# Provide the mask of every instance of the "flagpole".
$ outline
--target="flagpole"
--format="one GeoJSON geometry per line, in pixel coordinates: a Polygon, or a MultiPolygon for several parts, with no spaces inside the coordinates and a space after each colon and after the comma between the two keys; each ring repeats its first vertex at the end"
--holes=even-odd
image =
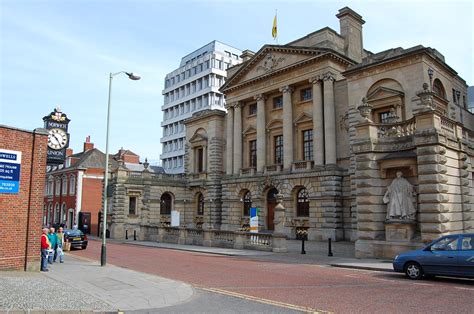
{"type": "MultiPolygon", "coordinates": [[[[277,31],[275,41],[276,39],[276,43],[278,46],[278,25],[277,27],[277,31]]],[[[277,9],[275,9],[275,14],[277,21],[278,24],[277,12],[277,9]]]]}

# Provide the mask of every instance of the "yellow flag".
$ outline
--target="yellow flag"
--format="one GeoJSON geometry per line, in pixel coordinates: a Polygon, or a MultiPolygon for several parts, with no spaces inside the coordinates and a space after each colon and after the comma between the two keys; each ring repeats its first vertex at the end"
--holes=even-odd
{"type": "Polygon", "coordinates": [[[272,36],[275,40],[277,36],[277,15],[275,15],[273,22],[272,32],[272,36]]]}

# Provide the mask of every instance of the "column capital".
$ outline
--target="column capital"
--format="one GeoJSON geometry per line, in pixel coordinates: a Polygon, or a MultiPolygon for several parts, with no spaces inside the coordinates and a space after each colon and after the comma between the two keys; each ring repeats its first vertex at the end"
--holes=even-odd
{"type": "Polygon", "coordinates": [[[316,84],[320,83],[323,79],[323,75],[318,75],[311,77],[309,80],[310,83],[312,84],[316,84]]]}
{"type": "Polygon", "coordinates": [[[284,86],[280,88],[279,89],[280,92],[285,93],[292,93],[294,89],[291,86],[287,85],[285,86],[284,86]]]}
{"type": "Polygon", "coordinates": [[[233,109],[234,105],[234,103],[226,103],[225,105],[225,109],[230,110],[228,109],[233,109]]]}
{"type": "Polygon", "coordinates": [[[325,81],[335,81],[336,79],[336,74],[333,72],[329,71],[323,74],[322,75],[322,79],[325,81]]]}
{"type": "Polygon", "coordinates": [[[231,104],[233,105],[232,106],[235,108],[241,108],[243,104],[240,102],[235,102],[231,104]]]}
{"type": "Polygon", "coordinates": [[[257,95],[256,95],[253,97],[257,102],[263,100],[264,102],[267,98],[268,97],[263,94],[259,94],[257,95]]]}

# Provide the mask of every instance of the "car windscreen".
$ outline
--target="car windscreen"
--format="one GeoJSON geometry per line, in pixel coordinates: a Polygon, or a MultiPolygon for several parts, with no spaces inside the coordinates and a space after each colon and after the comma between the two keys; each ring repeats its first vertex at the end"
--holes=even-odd
{"type": "Polygon", "coordinates": [[[83,234],[82,231],[78,230],[66,230],[65,233],[67,236],[81,236],[83,234]]]}

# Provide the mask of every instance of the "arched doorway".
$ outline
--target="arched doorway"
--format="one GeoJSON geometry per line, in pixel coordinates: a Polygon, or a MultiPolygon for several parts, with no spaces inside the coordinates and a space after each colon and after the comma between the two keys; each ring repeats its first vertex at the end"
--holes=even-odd
{"type": "Polygon", "coordinates": [[[267,196],[267,229],[270,230],[274,230],[274,209],[277,203],[276,200],[276,196],[279,192],[276,188],[272,188],[268,191],[267,196]]]}

